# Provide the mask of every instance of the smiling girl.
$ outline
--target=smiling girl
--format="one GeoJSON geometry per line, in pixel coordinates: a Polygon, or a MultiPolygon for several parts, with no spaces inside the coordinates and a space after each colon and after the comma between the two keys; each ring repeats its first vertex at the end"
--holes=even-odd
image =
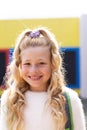
{"type": "MultiPolygon", "coordinates": [[[[8,67],[9,71],[8,79],[6,82],[7,89],[3,94],[1,100],[1,116],[0,114],[1,119],[0,130],[65,130],[66,124],[68,118],[65,109],[66,100],[64,95],[62,94],[66,91],[70,94],[70,98],[72,107],[73,114],[72,115],[74,125],[73,130],[86,130],[85,125],[84,114],[81,102],[78,96],[74,91],[69,89],[68,87],[66,90],[65,84],[64,77],[63,73],[62,60],[61,56],[59,52],[58,42],[56,40],[54,36],[48,29],[44,28],[38,28],[34,30],[29,30],[29,29],[22,32],[19,37],[16,44],[13,55],[13,59],[11,63],[8,67]],[[76,112],[77,109],[79,113],[77,117],[77,111],[76,112]]],[[[66,130],[70,130],[72,129],[68,129],[66,130]]]]}

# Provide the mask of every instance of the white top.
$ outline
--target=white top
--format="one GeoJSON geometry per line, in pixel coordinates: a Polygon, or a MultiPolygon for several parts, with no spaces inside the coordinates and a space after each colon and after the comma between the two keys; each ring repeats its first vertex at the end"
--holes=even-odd
{"type": "Polygon", "coordinates": [[[54,127],[52,125],[53,123],[50,112],[50,107],[49,109],[49,113],[48,110],[46,112],[44,105],[45,107],[46,100],[47,102],[48,97],[46,92],[32,92],[28,91],[25,96],[26,96],[27,105],[25,109],[24,114],[26,124],[25,124],[26,126],[26,130],[54,130],[54,127]]]}
{"type": "MultiPolygon", "coordinates": [[[[55,127],[52,125],[54,124],[50,113],[50,108],[47,110],[44,109],[45,104],[48,98],[48,96],[46,92],[34,92],[28,91],[29,92],[26,92],[25,96],[26,98],[26,102],[27,104],[24,111],[24,116],[26,124],[25,123],[26,129],[24,130],[55,130],[55,127]]],[[[70,95],[71,102],[73,115],[74,125],[74,130],[86,130],[85,126],[85,122],[83,110],[82,104],[79,98],[78,97],[77,93],[72,90],[68,88],[64,88],[64,91],[68,91],[70,95]]],[[[0,130],[8,130],[7,127],[6,122],[5,118],[6,119],[4,112],[1,110],[1,113],[0,130]]],[[[5,100],[6,94],[3,95],[1,101],[2,99],[1,107],[2,105],[5,100]]],[[[2,107],[0,108],[2,109],[2,107]]]]}

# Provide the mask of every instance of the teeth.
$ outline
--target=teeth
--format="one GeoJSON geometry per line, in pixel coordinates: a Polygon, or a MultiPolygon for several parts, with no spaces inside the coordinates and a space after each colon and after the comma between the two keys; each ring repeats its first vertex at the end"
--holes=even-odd
{"type": "Polygon", "coordinates": [[[38,77],[32,77],[30,78],[34,80],[39,79],[38,77]]]}
{"type": "Polygon", "coordinates": [[[40,75],[39,77],[29,77],[33,80],[37,80],[40,79],[40,75]]]}

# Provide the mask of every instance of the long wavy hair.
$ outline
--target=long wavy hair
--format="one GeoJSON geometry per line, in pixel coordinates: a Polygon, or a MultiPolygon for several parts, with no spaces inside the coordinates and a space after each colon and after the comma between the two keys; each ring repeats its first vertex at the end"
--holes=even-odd
{"type": "Polygon", "coordinates": [[[9,130],[13,130],[14,127],[14,130],[24,130],[24,117],[23,113],[25,105],[26,105],[25,94],[29,89],[29,84],[23,80],[21,76],[20,77],[19,65],[21,61],[21,51],[31,46],[35,47],[36,46],[45,46],[49,47],[51,58],[51,63],[53,67],[52,71],[52,75],[50,80],[49,85],[47,89],[47,93],[48,93],[50,98],[48,99],[47,104],[48,108],[50,105],[51,109],[51,113],[56,124],[56,126],[57,130],[65,130],[66,117],[65,108],[65,99],[63,95],[62,94],[62,88],[64,85],[65,84],[63,70],[62,63],[62,59],[60,54],[59,49],[58,43],[53,34],[53,33],[46,28],[41,27],[34,30],[35,32],[35,30],[40,32],[40,35],[36,37],[30,37],[30,32],[31,34],[32,30],[28,29],[25,30],[21,33],[16,42],[15,48],[14,49],[12,62],[10,64],[7,69],[7,77],[6,84],[8,89],[7,102],[7,115],[8,113],[7,119],[9,130]]]}

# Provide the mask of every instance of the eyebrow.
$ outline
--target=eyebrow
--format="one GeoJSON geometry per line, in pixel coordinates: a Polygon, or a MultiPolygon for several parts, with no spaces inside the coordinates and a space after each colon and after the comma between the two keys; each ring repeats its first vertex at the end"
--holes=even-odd
{"type": "MultiPolygon", "coordinates": [[[[31,60],[30,59],[26,59],[26,60],[23,61],[25,62],[31,62],[31,60]]],[[[42,61],[47,59],[42,58],[44,59],[37,59],[37,61],[42,61]]]]}
{"type": "Polygon", "coordinates": [[[30,60],[24,60],[24,62],[30,62],[30,60]]]}

